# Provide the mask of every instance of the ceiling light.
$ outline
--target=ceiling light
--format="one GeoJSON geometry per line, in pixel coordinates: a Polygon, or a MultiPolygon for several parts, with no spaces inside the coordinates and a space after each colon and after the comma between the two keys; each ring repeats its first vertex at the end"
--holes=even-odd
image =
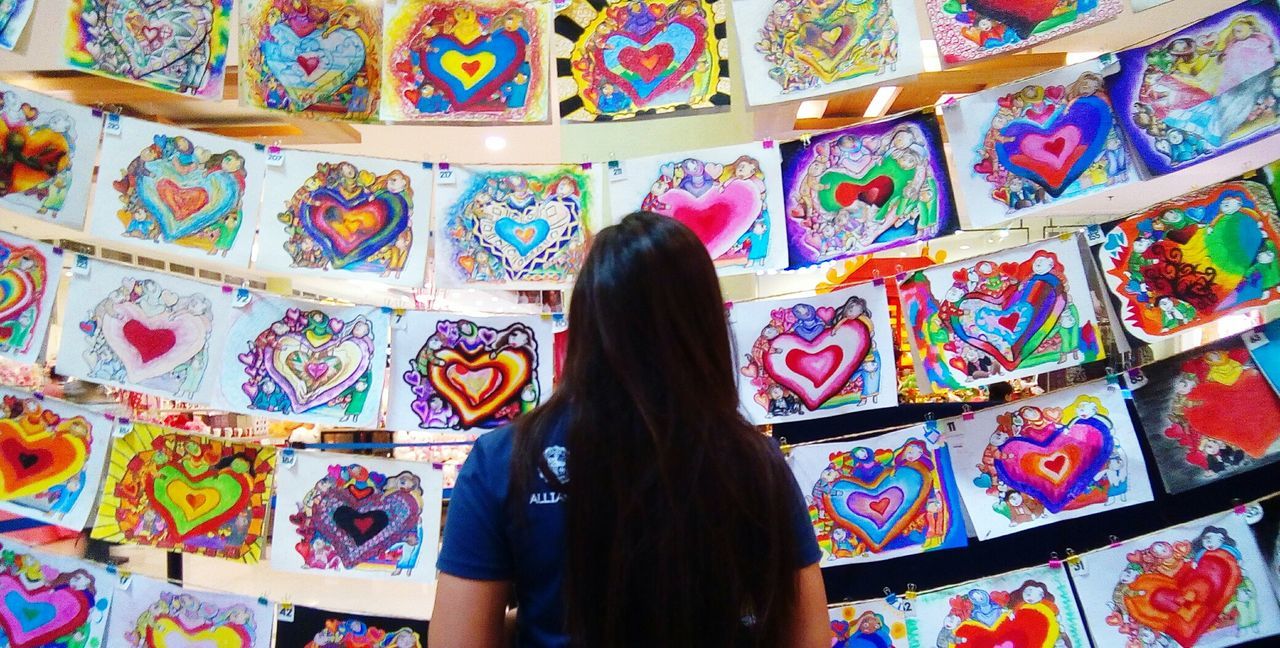
{"type": "Polygon", "coordinates": [[[961,250],[967,250],[971,249],[971,245],[963,244],[965,245],[960,245],[959,248],[961,250]]]}
{"type": "Polygon", "coordinates": [[[485,138],[484,143],[487,149],[494,151],[499,151],[505,149],[507,142],[504,137],[496,135],[490,135],[485,138]]]}
{"type": "Polygon", "coordinates": [[[887,114],[900,93],[902,89],[898,86],[885,86],[878,89],[868,106],[863,117],[872,118],[882,117],[887,114]]]}
{"type": "Polygon", "coordinates": [[[825,114],[828,104],[828,100],[808,100],[802,102],[797,109],[796,116],[797,119],[815,119],[822,118],[825,114]]]}

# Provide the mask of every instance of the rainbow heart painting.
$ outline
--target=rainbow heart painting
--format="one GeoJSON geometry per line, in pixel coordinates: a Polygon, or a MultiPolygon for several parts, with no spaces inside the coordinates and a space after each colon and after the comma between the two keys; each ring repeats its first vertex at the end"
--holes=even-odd
{"type": "Polygon", "coordinates": [[[604,219],[600,170],[585,165],[505,167],[455,166],[438,169],[434,192],[435,278],[442,287],[500,287],[508,289],[549,289],[569,286],[585,258],[588,230],[604,219]]]}
{"type": "Polygon", "coordinates": [[[3,100],[0,110],[0,149],[0,205],[27,216],[79,230],[84,224],[103,120],[93,109],[62,101],[0,82],[0,96],[3,100]]]}
{"type": "Polygon", "coordinates": [[[263,253],[257,256],[255,268],[274,273],[320,277],[362,278],[420,289],[425,281],[429,232],[428,210],[431,203],[431,173],[418,163],[291,150],[283,152],[287,162],[267,169],[263,202],[264,214],[275,216],[263,218],[258,244],[263,253]]]}
{"type": "Polygon", "coordinates": [[[897,277],[900,300],[920,392],[975,387],[1075,366],[1104,358],[1078,237],[1074,235],[992,253],[982,257],[903,273],[897,277]]]}
{"type": "Polygon", "coordinates": [[[134,423],[130,431],[114,441],[92,538],[150,546],[163,549],[253,563],[259,562],[265,544],[267,512],[272,493],[276,456],[275,447],[253,443],[233,443],[209,437],[188,434],[153,424],[134,423]]]}
{"type": "Polygon", "coordinates": [[[75,69],[162,90],[210,100],[222,100],[225,68],[231,18],[232,0],[72,0],[66,31],[64,48],[67,64],[75,69]]]}
{"type": "Polygon", "coordinates": [[[730,101],[730,67],[723,55],[728,0],[641,0],[624,4],[607,0],[568,0],[559,10],[556,22],[556,68],[559,74],[558,92],[560,118],[569,121],[605,121],[727,107],[730,101]]]}
{"type": "Polygon", "coordinates": [[[812,296],[741,302],[730,307],[729,316],[738,355],[738,391],[748,418],[759,425],[828,417],[855,411],[897,406],[895,354],[887,297],[882,288],[866,283],[812,296]]]}
{"type": "Polygon", "coordinates": [[[785,268],[788,263],[785,244],[785,229],[782,224],[782,190],[779,149],[757,142],[749,144],[630,159],[620,163],[622,179],[610,178],[611,216],[615,222],[638,209],[676,218],[691,228],[705,244],[721,275],[749,273],[785,268]]]}
{"type": "Polygon", "coordinates": [[[957,483],[978,540],[985,540],[1057,522],[1152,501],[1153,493],[1135,429],[1119,387],[1097,381],[1009,404],[985,409],[968,416],[941,421],[938,426],[945,431],[956,471],[957,483]]]}
{"type": "Polygon", "coordinates": [[[877,0],[836,4],[816,10],[806,5],[775,0],[733,0],[734,27],[737,34],[735,54],[742,56],[739,71],[744,81],[749,102],[754,106],[830,94],[919,74],[924,68],[915,3],[910,0],[877,0]]]}
{"type": "Polygon", "coordinates": [[[554,366],[551,322],[537,314],[520,317],[465,317],[432,312],[409,312],[396,319],[392,326],[391,355],[391,383],[385,424],[389,429],[453,431],[494,429],[507,424],[544,401],[550,393],[554,366]]]}
{"type": "Polygon", "coordinates": [[[1091,645],[1065,569],[1037,566],[921,594],[915,601],[915,613],[906,621],[916,642],[912,645],[942,648],[1044,648],[1064,647],[1082,648],[1091,645]]]}
{"type": "Polygon", "coordinates": [[[270,648],[274,619],[274,606],[263,599],[188,589],[159,580],[132,574],[128,586],[117,587],[112,602],[110,625],[105,646],[124,648],[198,647],[203,648],[270,648]]]}
{"type": "Polygon", "coordinates": [[[241,104],[249,107],[293,113],[315,118],[370,121],[378,116],[381,79],[383,3],[377,0],[248,0],[240,6],[239,99],[241,104]]]}
{"type": "Polygon", "coordinates": [[[1280,459],[1280,399],[1269,382],[1265,373],[1280,374],[1280,365],[1273,358],[1253,359],[1240,337],[1233,337],[1143,367],[1145,384],[1134,391],[1136,408],[1167,492],[1177,493],[1270,464],[1280,459]]]}
{"type": "Polygon", "coordinates": [[[1164,174],[1193,165],[1280,132],[1280,8],[1273,2],[1242,2],[1146,45],[1117,53],[1121,70],[1108,78],[1109,91],[1119,109],[1119,119],[1135,151],[1152,174],[1164,174]]]}
{"type": "Polygon", "coordinates": [[[435,579],[435,561],[440,531],[442,484],[442,472],[430,464],[361,457],[358,463],[336,463],[332,454],[300,452],[282,466],[277,493],[277,512],[273,529],[272,566],[277,569],[363,578],[429,582],[435,579]]]}
{"type": "Polygon", "coordinates": [[[115,425],[102,414],[53,398],[0,389],[3,405],[0,415],[0,510],[77,531],[83,529],[90,516],[103,474],[109,444],[115,425]]]}
{"type": "Polygon", "coordinates": [[[1149,343],[1214,321],[1236,311],[1262,308],[1280,298],[1280,223],[1275,202],[1264,185],[1250,181],[1229,181],[1153,206],[1118,223],[1108,233],[1098,252],[1106,284],[1119,304],[1119,315],[1126,331],[1149,343]]]}
{"type": "Polygon", "coordinates": [[[106,137],[102,147],[102,181],[96,184],[90,232],[104,239],[243,268],[248,268],[257,225],[266,154],[251,144],[198,132],[172,128],[128,117],[120,117],[119,134],[106,137]]]}
{"type": "Polygon", "coordinates": [[[955,182],[962,189],[964,211],[971,227],[989,227],[1017,217],[1024,217],[1065,202],[1112,189],[1139,179],[1104,85],[1105,66],[1095,59],[965,97],[943,106],[946,127],[957,167],[955,182]]]}
{"type": "Polygon", "coordinates": [[[102,645],[118,576],[108,573],[102,567],[70,557],[36,551],[6,538],[0,548],[0,644],[10,648],[65,648],[102,645]]]}
{"type": "Polygon", "coordinates": [[[24,363],[34,363],[40,358],[51,321],[54,302],[62,276],[62,250],[46,244],[7,234],[0,234],[0,358],[7,358],[24,363]]]}
{"type": "Polygon", "coordinates": [[[86,273],[72,275],[56,364],[60,374],[185,402],[210,402],[213,392],[217,363],[210,355],[219,353],[225,345],[226,330],[232,316],[231,295],[212,285],[175,276],[91,259],[86,273]]]}
{"type": "Polygon", "coordinates": [[[786,231],[790,265],[796,267],[851,257],[928,240],[955,231],[958,222],[937,119],[933,115],[917,114],[818,134],[805,141],[781,143],[785,197],[786,231]]]}
{"type": "Polygon", "coordinates": [[[908,631],[907,613],[882,598],[852,603],[848,602],[829,607],[829,625],[833,639],[832,648],[908,648],[912,645],[908,631]]]}
{"type": "Polygon", "coordinates": [[[1082,555],[1080,569],[1072,569],[1071,575],[1094,646],[1163,645],[1215,648],[1233,646],[1280,634],[1280,610],[1270,588],[1268,568],[1250,528],[1241,514],[1226,512],[1160,531],[1082,555]]]}
{"type": "Polygon", "coordinates": [[[353,646],[376,648],[426,648],[429,622],[421,620],[333,611],[296,605],[292,607],[292,618],[287,620],[283,618],[277,623],[275,633],[275,645],[302,648],[327,648],[353,646]]]}
{"type": "Polygon", "coordinates": [[[926,0],[925,4],[934,35],[944,63],[958,64],[990,56],[1035,46],[1060,36],[1098,25],[1114,18],[1122,12],[1122,0],[926,0]]]}
{"type": "Polygon", "coordinates": [[[383,16],[386,51],[384,61],[381,118],[394,121],[493,122],[525,123],[547,121],[548,113],[550,4],[536,0],[409,0],[388,6],[383,16]]]}
{"type": "Polygon", "coordinates": [[[946,444],[937,445],[927,439],[924,426],[914,426],[875,437],[846,442],[799,446],[792,449],[789,463],[808,504],[808,510],[822,554],[821,567],[877,560],[966,545],[967,541],[963,515],[946,444]]]}
{"type": "Polygon", "coordinates": [[[283,420],[367,427],[378,425],[387,354],[388,314],[378,307],[339,307],[257,296],[232,325],[221,364],[219,404],[233,411],[283,420]]]}

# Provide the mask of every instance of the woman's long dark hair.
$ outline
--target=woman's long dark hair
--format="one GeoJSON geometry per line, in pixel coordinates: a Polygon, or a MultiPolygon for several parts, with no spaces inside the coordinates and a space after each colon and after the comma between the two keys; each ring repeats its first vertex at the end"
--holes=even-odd
{"type": "Polygon", "coordinates": [[[567,357],[559,384],[547,404],[524,417],[517,426],[514,469],[515,486],[523,494],[546,467],[541,455],[547,433],[561,420],[567,425],[567,562],[565,580],[566,627],[575,645],[593,648],[623,646],[777,646],[785,643],[795,605],[797,558],[795,485],[776,447],[740,415],[727,317],[713,263],[695,233],[674,219],[638,211],[597,234],[570,301],[567,357]]]}

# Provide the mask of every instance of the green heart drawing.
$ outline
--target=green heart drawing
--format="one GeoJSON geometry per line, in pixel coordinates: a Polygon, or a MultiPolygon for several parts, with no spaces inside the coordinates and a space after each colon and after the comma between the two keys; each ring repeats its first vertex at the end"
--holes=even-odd
{"type": "Polygon", "coordinates": [[[161,467],[150,484],[151,498],[157,505],[158,511],[181,537],[212,532],[243,509],[249,497],[250,489],[242,476],[228,471],[209,471],[195,478],[178,466],[166,465],[161,467]]]}

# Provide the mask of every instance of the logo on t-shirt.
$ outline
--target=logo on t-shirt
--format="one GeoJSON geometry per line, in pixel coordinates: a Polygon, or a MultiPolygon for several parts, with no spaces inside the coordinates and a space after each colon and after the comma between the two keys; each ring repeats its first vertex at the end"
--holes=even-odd
{"type": "Polygon", "coordinates": [[[544,459],[558,481],[562,484],[567,484],[568,480],[567,469],[567,450],[564,446],[555,445],[547,447],[544,451],[544,459]]]}

